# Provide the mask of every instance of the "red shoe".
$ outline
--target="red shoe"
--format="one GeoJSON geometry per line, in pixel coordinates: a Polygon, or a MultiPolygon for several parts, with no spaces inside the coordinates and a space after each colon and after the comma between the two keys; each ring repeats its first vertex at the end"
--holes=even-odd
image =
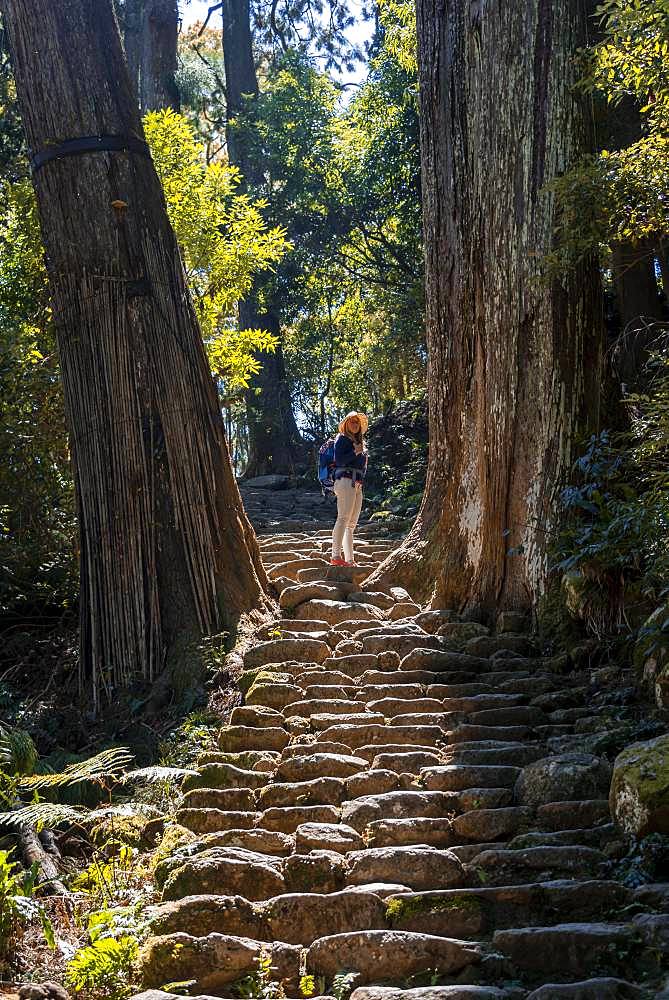
{"type": "Polygon", "coordinates": [[[348,565],[343,558],[331,558],[330,565],[343,567],[348,565]]]}

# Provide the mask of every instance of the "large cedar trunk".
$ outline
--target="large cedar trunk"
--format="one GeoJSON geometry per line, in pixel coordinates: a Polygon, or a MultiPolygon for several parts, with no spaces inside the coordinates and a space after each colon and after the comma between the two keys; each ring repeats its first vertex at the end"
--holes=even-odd
{"type": "MultiPolygon", "coordinates": [[[[297,463],[304,458],[304,446],[298,431],[293,411],[282,352],[280,321],[277,312],[268,312],[259,308],[256,295],[253,291],[239,307],[239,320],[241,329],[266,329],[280,339],[274,353],[258,352],[255,356],[262,366],[261,372],[250,380],[250,390],[245,394],[249,435],[249,459],[245,472],[246,478],[271,473],[293,474],[297,463]]],[[[223,6],[223,47],[226,84],[227,127],[226,133],[229,161],[240,169],[244,184],[254,187],[262,181],[262,164],[258,162],[243,129],[235,126],[235,117],[250,109],[250,99],[257,97],[259,89],[254,60],[249,0],[226,0],[223,6]]]]}
{"type": "Polygon", "coordinates": [[[179,111],[180,103],[179,94],[175,79],[178,60],[177,54],[179,17],[177,0],[126,0],[124,10],[124,41],[128,67],[137,89],[142,114],[169,107],[179,111]]]}
{"type": "MultiPolygon", "coordinates": [[[[108,692],[138,676],[150,681],[167,666],[176,667],[187,643],[224,626],[233,629],[240,614],[264,605],[266,581],[254,535],[243,509],[228,457],[220,409],[159,181],[147,151],[95,152],[52,159],[34,173],[53,304],[77,488],[81,555],[81,663],[85,685],[108,692]]],[[[8,34],[25,131],[33,154],[80,136],[144,136],[110,0],[0,0],[8,34]]]]}
{"type": "Polygon", "coordinates": [[[554,523],[558,492],[571,463],[576,434],[597,424],[602,325],[599,276],[595,261],[556,281],[543,278],[542,258],[552,247],[554,200],[544,186],[568,167],[589,144],[583,106],[572,88],[579,70],[574,57],[585,36],[582,0],[520,0],[516,3],[417,0],[429,383],[430,455],[426,492],[418,519],[404,545],[372,579],[402,576],[418,598],[431,599],[432,607],[454,607],[466,613],[490,616],[499,608],[531,609],[546,579],[546,540],[554,523]]]}

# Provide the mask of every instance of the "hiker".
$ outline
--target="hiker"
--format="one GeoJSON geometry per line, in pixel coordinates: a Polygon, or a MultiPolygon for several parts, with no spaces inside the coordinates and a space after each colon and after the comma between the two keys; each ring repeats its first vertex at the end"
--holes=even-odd
{"type": "Polygon", "coordinates": [[[339,425],[339,433],[334,442],[334,491],[337,501],[337,518],[333,532],[331,565],[340,566],[355,566],[353,543],[353,536],[360,514],[363,496],[363,482],[367,467],[367,454],[363,436],[368,428],[368,417],[363,413],[351,410],[339,425]]]}

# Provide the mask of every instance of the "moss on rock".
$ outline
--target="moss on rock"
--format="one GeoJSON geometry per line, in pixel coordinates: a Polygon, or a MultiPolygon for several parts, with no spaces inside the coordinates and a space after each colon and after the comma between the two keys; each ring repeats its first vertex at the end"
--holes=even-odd
{"type": "Polygon", "coordinates": [[[669,734],[650,740],[633,744],[627,748],[616,758],[610,792],[610,802],[611,814],[618,825],[629,835],[640,837],[653,833],[669,833],[669,734]]]}

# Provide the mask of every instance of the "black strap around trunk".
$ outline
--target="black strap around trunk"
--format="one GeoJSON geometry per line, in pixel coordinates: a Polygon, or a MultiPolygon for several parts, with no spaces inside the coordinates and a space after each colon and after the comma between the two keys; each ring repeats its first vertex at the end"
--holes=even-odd
{"type": "Polygon", "coordinates": [[[33,155],[30,160],[31,169],[34,174],[46,164],[53,160],[71,156],[100,152],[128,152],[152,158],[148,144],[143,140],[133,136],[100,135],[102,136],[87,136],[70,139],[49,146],[33,155]]]}

